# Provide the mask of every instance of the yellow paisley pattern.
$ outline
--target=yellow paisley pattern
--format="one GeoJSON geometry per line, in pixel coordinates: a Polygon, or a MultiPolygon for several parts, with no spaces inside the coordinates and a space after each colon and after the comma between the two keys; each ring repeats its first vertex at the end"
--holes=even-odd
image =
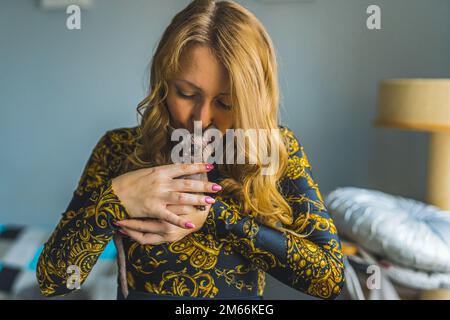
{"type": "Polygon", "coordinates": [[[189,263],[194,267],[198,269],[211,269],[216,265],[219,253],[219,248],[213,240],[213,236],[210,234],[194,233],[196,234],[191,234],[176,242],[171,243],[168,248],[171,252],[178,255],[178,262],[186,261],[189,257],[189,263]]]}
{"type": "Polygon", "coordinates": [[[300,147],[298,141],[295,137],[292,131],[291,131],[286,127],[281,127],[280,130],[281,136],[285,141],[286,147],[287,145],[288,154],[291,156],[298,152],[300,147]]]}
{"type": "Polygon", "coordinates": [[[107,229],[108,225],[108,216],[114,219],[125,219],[125,213],[118,199],[113,192],[111,185],[109,183],[98,190],[94,191],[88,203],[93,203],[76,211],[70,210],[64,213],[57,228],[52,234],[41,255],[37,267],[37,278],[44,295],[52,295],[56,293],[56,289],[62,285],[65,285],[68,278],[67,270],[69,266],[73,265],[78,266],[80,273],[80,279],[83,283],[100,255],[112,237],[112,232],[98,233],[93,233],[94,229],[93,225],[100,229],[107,229]],[[60,279],[60,283],[56,282],[54,278],[60,279]]]}
{"type": "Polygon", "coordinates": [[[128,261],[131,261],[134,269],[138,274],[147,275],[152,274],[155,269],[167,263],[169,261],[163,258],[164,256],[164,250],[159,249],[158,246],[153,246],[149,245],[145,246],[140,244],[134,241],[128,248],[128,261]]]}
{"type": "MultiPolygon", "coordinates": [[[[294,223],[286,227],[298,233],[308,232],[307,238],[277,231],[261,224],[251,215],[244,217],[240,211],[241,206],[234,199],[217,196],[202,229],[176,242],[159,245],[141,245],[129,238],[123,238],[127,266],[126,279],[130,289],[162,295],[207,298],[221,297],[221,293],[263,295],[265,284],[265,271],[285,283],[311,295],[327,299],[336,298],[344,284],[343,261],[337,230],[328,214],[318,187],[311,173],[311,167],[303,147],[292,131],[285,127],[279,127],[287,147],[289,156],[288,167],[283,182],[283,191],[294,212],[294,223]]],[[[116,231],[113,221],[127,219],[126,210],[111,187],[111,179],[126,172],[123,161],[134,149],[138,142],[139,127],[110,130],[101,138],[93,150],[74,192],[72,201],[45,245],[38,262],[36,275],[42,292],[45,296],[63,295],[72,291],[67,286],[69,266],[74,265],[79,268],[81,282],[85,281],[100,255],[116,231]]]]}
{"type": "Polygon", "coordinates": [[[157,284],[149,282],[145,282],[145,288],[147,292],[157,294],[168,295],[183,296],[196,297],[211,298],[215,297],[218,292],[218,288],[215,287],[212,275],[200,271],[194,274],[189,274],[186,267],[184,269],[178,272],[168,270],[163,273],[161,281],[157,284]]]}
{"type": "Polygon", "coordinates": [[[308,279],[311,283],[306,292],[311,295],[324,298],[330,297],[333,294],[338,294],[342,288],[338,285],[344,281],[344,274],[340,271],[343,267],[337,256],[327,254],[324,249],[331,249],[335,251],[334,254],[340,255],[337,248],[337,243],[333,241],[322,249],[307,239],[293,239],[294,235],[288,234],[288,260],[289,264],[294,270],[295,274],[294,283],[308,279]]]}
{"type": "Polygon", "coordinates": [[[238,275],[244,275],[250,272],[251,270],[248,265],[244,265],[240,264],[233,268],[222,268],[224,269],[215,268],[215,272],[218,278],[224,277],[227,284],[232,285],[240,291],[246,290],[252,292],[255,285],[254,283],[247,283],[243,280],[236,277],[238,275]]]}
{"type": "Polygon", "coordinates": [[[325,232],[329,232],[330,234],[337,235],[337,230],[334,224],[330,220],[323,217],[317,214],[310,214],[307,220],[305,215],[301,215],[294,221],[293,225],[296,226],[292,229],[298,233],[302,233],[307,227],[311,227],[314,230],[319,230],[325,232]]]}

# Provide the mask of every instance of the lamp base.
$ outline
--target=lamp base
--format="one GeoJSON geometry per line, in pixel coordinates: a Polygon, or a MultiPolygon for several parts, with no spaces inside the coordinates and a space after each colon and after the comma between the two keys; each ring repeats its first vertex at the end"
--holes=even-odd
{"type": "Polygon", "coordinates": [[[428,169],[427,202],[444,210],[450,210],[450,132],[435,132],[430,135],[428,169]]]}
{"type": "MultiPolygon", "coordinates": [[[[444,210],[450,210],[450,132],[435,132],[431,133],[429,147],[428,170],[427,202],[444,210]]],[[[439,289],[437,290],[426,290],[421,293],[420,298],[424,300],[450,300],[450,289],[439,289]]]]}

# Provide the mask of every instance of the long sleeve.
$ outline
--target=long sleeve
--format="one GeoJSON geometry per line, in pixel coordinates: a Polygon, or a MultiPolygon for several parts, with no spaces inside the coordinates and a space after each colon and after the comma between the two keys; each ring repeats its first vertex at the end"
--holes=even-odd
{"type": "Polygon", "coordinates": [[[112,189],[111,182],[112,175],[118,164],[118,160],[111,139],[115,137],[108,131],[97,143],[85,167],[71,201],[55,229],[46,243],[38,261],[36,275],[42,294],[48,296],[64,295],[79,287],[72,284],[73,275],[80,277],[77,281],[81,285],[85,280],[108,243],[112,239],[115,228],[112,221],[126,219],[126,210],[112,189]]]}
{"type": "Polygon", "coordinates": [[[340,293],[345,282],[343,258],[340,241],[335,226],[325,206],[317,185],[314,180],[308,159],[303,147],[292,132],[285,127],[281,127],[282,133],[289,139],[289,160],[287,176],[282,180],[282,191],[285,198],[293,209],[294,221],[292,225],[285,227],[295,232],[282,232],[266,226],[258,222],[251,214],[244,217],[240,214],[240,206],[231,199],[217,199],[213,211],[218,236],[223,237],[230,243],[232,247],[250,261],[254,267],[261,269],[289,286],[313,296],[325,299],[335,299],[340,293]],[[299,236],[306,233],[306,237],[299,236]],[[307,214],[309,218],[305,221],[307,214]]]}

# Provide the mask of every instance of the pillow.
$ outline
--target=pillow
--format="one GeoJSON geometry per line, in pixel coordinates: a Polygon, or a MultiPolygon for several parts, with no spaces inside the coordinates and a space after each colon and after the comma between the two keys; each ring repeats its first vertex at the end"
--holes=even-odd
{"type": "Polygon", "coordinates": [[[440,273],[428,272],[410,269],[391,264],[385,262],[381,265],[388,277],[390,278],[395,282],[405,287],[422,290],[430,290],[439,289],[443,288],[450,289],[450,273],[440,273]]]}
{"type": "Polygon", "coordinates": [[[352,187],[337,188],[327,196],[325,202],[340,234],[359,244],[364,248],[401,266],[433,272],[450,273],[450,211],[444,211],[434,206],[414,200],[392,195],[378,191],[352,187]]]}

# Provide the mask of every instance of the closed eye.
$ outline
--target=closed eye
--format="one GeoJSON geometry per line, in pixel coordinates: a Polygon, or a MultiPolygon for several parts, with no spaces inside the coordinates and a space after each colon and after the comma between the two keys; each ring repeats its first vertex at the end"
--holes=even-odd
{"type": "MultiPolygon", "coordinates": [[[[197,96],[197,94],[190,95],[186,94],[184,94],[178,87],[174,87],[176,88],[177,95],[184,99],[194,100],[197,96]]],[[[217,104],[223,109],[227,110],[231,110],[232,108],[231,106],[226,104],[221,101],[216,99],[217,104]]]]}
{"type": "Polygon", "coordinates": [[[177,88],[176,90],[178,95],[183,98],[191,99],[195,98],[196,95],[195,94],[193,95],[188,95],[183,93],[177,88]]]}
{"type": "Polygon", "coordinates": [[[231,110],[231,106],[226,104],[219,100],[216,100],[220,107],[226,110],[231,110]]]}

